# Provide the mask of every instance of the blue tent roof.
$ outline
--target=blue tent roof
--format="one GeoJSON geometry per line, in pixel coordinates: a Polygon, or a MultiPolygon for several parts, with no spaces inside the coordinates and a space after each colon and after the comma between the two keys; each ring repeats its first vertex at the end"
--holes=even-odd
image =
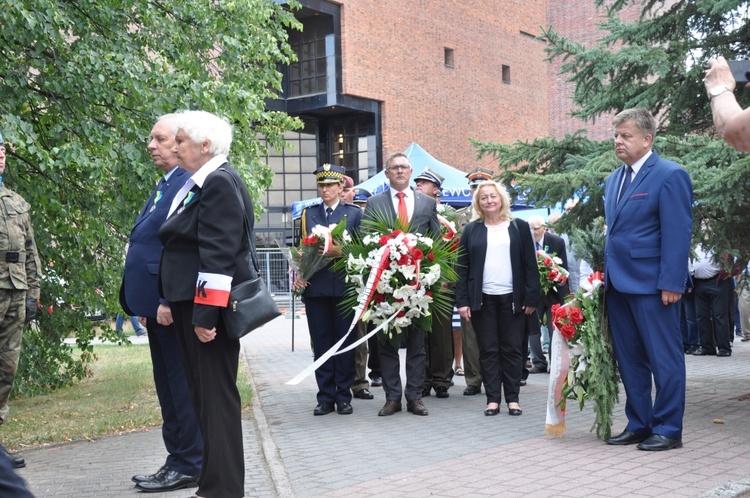
{"type": "MultiPolygon", "coordinates": [[[[459,170],[437,160],[414,141],[404,152],[410,160],[414,173],[412,177],[415,177],[427,167],[441,175],[444,179],[441,195],[441,202],[457,207],[470,205],[471,199],[471,194],[465,172],[459,170]]],[[[388,189],[389,183],[383,170],[372,177],[356,186],[356,188],[362,188],[374,195],[388,189]]],[[[306,207],[320,203],[320,197],[292,203],[292,213],[293,219],[299,218],[306,207]]],[[[412,179],[411,184],[415,185],[412,179]]]]}
{"type": "MultiPolygon", "coordinates": [[[[416,177],[427,167],[441,175],[444,179],[441,189],[440,199],[442,203],[457,207],[468,206],[471,202],[471,194],[465,172],[459,170],[437,160],[415,142],[412,142],[404,152],[409,159],[414,172],[412,178],[416,177]]],[[[356,188],[362,188],[374,195],[389,189],[389,182],[383,170],[372,177],[356,186],[356,188]]],[[[524,205],[526,195],[520,194],[512,207],[512,211],[531,210],[520,217],[525,218],[532,214],[541,214],[550,212],[545,208],[535,210],[533,205],[524,205]]],[[[292,203],[292,214],[294,220],[300,218],[303,210],[307,207],[321,203],[321,199],[317,198],[292,203]]],[[[410,183],[414,185],[413,178],[410,183]]]]}

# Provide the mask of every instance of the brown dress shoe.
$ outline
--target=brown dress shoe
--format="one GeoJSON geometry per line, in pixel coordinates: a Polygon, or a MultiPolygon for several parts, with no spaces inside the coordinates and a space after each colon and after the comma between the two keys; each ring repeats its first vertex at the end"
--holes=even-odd
{"type": "Polygon", "coordinates": [[[428,411],[420,398],[419,400],[407,401],[407,411],[412,413],[416,415],[426,416],[428,415],[428,411]]]}
{"type": "Polygon", "coordinates": [[[393,414],[402,410],[401,401],[387,400],[384,405],[378,413],[378,416],[389,416],[393,414]]]}

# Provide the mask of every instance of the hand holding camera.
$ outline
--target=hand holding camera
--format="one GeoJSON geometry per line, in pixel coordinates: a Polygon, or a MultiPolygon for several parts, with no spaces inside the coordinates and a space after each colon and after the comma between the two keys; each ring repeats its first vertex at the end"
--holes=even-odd
{"type": "Polygon", "coordinates": [[[708,68],[704,80],[705,87],[710,100],[726,92],[733,92],[737,84],[747,85],[750,74],[750,61],[728,61],[722,56],[708,60],[708,68]]]}

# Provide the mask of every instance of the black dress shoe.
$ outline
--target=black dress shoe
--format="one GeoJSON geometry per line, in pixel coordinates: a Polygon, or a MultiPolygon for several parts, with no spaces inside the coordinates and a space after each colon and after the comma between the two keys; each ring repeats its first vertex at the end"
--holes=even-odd
{"type": "Polygon", "coordinates": [[[704,356],[708,355],[715,356],[716,352],[710,349],[702,347],[700,347],[695,351],[691,354],[698,356],[704,356]]]}
{"type": "Polygon", "coordinates": [[[355,398],[366,400],[370,400],[374,398],[374,395],[366,388],[365,388],[352,393],[355,398]]]}
{"type": "Polygon", "coordinates": [[[481,386],[474,386],[468,385],[463,392],[463,395],[471,396],[479,394],[481,394],[481,386]]]}
{"type": "Polygon", "coordinates": [[[412,413],[416,415],[424,416],[428,416],[428,411],[420,398],[419,400],[407,401],[407,411],[412,413]]]}
{"type": "Polygon", "coordinates": [[[197,477],[181,474],[172,470],[170,470],[160,478],[150,481],[137,483],[135,487],[144,492],[161,492],[181,489],[189,487],[197,487],[197,477]]]}
{"type": "Polygon", "coordinates": [[[431,387],[426,387],[425,389],[424,387],[422,393],[423,397],[429,397],[431,394],[431,387]]]}
{"type": "Polygon", "coordinates": [[[486,408],[484,411],[484,415],[487,416],[495,416],[499,414],[499,407],[497,408],[486,408]]]}
{"type": "Polygon", "coordinates": [[[12,455],[0,444],[0,455],[2,455],[8,459],[14,469],[23,468],[26,466],[24,458],[17,456],[12,455]]]}
{"type": "Polygon", "coordinates": [[[338,414],[346,415],[351,414],[353,413],[353,409],[351,404],[347,402],[341,402],[337,404],[337,410],[338,414]]]}
{"type": "Polygon", "coordinates": [[[370,385],[373,387],[378,387],[382,386],[382,378],[380,377],[372,377],[370,381],[370,385]]]}
{"type": "Polygon", "coordinates": [[[718,357],[727,357],[731,356],[731,350],[719,350],[717,354],[718,357]]]}
{"type": "Polygon", "coordinates": [[[315,416],[325,415],[330,413],[334,411],[334,403],[320,402],[315,408],[313,412],[315,416]]]}
{"type": "Polygon", "coordinates": [[[625,429],[621,434],[607,438],[605,441],[607,444],[614,445],[628,445],[640,443],[648,439],[651,435],[642,434],[638,434],[631,432],[625,429]]]}
{"type": "Polygon", "coordinates": [[[530,374],[545,373],[547,373],[547,367],[532,367],[529,371],[530,374]]]}
{"type": "Polygon", "coordinates": [[[438,398],[448,398],[449,396],[448,389],[447,387],[439,386],[440,387],[435,387],[435,391],[437,399],[438,398]]]}
{"type": "Polygon", "coordinates": [[[388,400],[387,401],[378,413],[378,416],[389,416],[393,414],[402,410],[402,406],[400,401],[388,400]]]}
{"type": "Polygon", "coordinates": [[[165,464],[155,473],[150,475],[136,475],[131,478],[132,481],[136,483],[144,482],[148,482],[152,481],[156,479],[160,479],[169,471],[169,467],[165,464]]]}
{"type": "Polygon", "coordinates": [[[520,386],[526,386],[527,384],[527,380],[522,379],[520,382],[520,386]]]}
{"type": "Polygon", "coordinates": [[[682,447],[682,440],[673,439],[657,434],[652,434],[651,436],[636,446],[638,449],[646,451],[662,451],[682,447]]]}
{"type": "Polygon", "coordinates": [[[509,415],[514,416],[518,416],[522,415],[522,409],[518,408],[512,408],[508,407],[508,411],[509,415]]]}

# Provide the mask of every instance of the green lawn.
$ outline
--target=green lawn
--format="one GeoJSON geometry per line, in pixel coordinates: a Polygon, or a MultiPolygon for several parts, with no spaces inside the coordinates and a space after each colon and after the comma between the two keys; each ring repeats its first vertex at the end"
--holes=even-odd
{"type": "MultiPolygon", "coordinates": [[[[0,431],[0,439],[3,445],[10,450],[36,445],[92,438],[107,434],[129,432],[161,424],[161,417],[153,380],[149,345],[114,346],[103,345],[95,347],[94,352],[98,359],[92,366],[93,375],[72,387],[59,390],[48,395],[10,400],[10,418],[0,431]]],[[[252,394],[244,371],[241,367],[238,384],[243,403],[243,410],[247,412],[252,394]]]]}

